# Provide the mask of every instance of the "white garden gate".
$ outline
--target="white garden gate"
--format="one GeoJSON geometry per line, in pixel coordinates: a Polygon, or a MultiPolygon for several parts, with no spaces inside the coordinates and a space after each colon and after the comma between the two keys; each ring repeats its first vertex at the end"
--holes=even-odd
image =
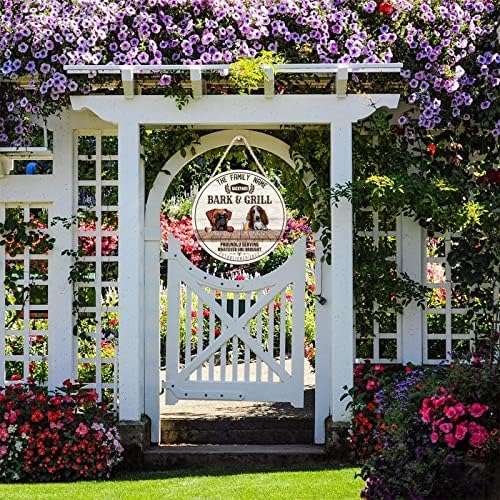
{"type": "Polygon", "coordinates": [[[206,273],[197,268],[182,254],[179,242],[170,235],[167,253],[162,256],[168,259],[168,310],[166,348],[166,375],[163,383],[167,404],[175,404],[179,399],[204,400],[241,400],[289,402],[296,407],[302,407],[304,396],[304,326],[305,304],[305,238],[296,242],[293,255],[278,269],[266,275],[248,280],[224,279],[206,273]],[[292,333],[287,339],[287,331],[292,333]]]}

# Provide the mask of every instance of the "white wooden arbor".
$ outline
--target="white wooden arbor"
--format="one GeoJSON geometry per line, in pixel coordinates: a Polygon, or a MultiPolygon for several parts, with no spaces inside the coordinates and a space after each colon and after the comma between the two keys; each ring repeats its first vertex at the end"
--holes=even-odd
{"type": "MultiPolygon", "coordinates": [[[[167,125],[209,126],[215,128],[235,127],[246,128],[300,124],[329,125],[331,130],[331,157],[330,180],[332,186],[349,182],[352,178],[352,124],[367,117],[380,107],[397,108],[399,95],[388,94],[356,95],[283,95],[271,97],[254,95],[204,96],[179,110],[174,102],[161,96],[134,96],[127,92],[125,96],[80,96],[71,98],[74,111],[89,110],[105,121],[117,125],[119,142],[120,240],[120,297],[121,319],[120,342],[120,418],[124,420],[139,420],[142,413],[152,413],[155,422],[154,409],[145,407],[149,395],[158,394],[152,378],[145,376],[144,367],[158,366],[145,342],[149,314],[145,315],[145,304],[151,304],[145,280],[145,276],[154,275],[149,266],[156,265],[149,252],[149,246],[157,248],[160,238],[158,224],[152,226],[153,215],[148,207],[146,220],[144,209],[144,171],[141,165],[139,127],[143,125],[151,127],[167,125]]],[[[322,283],[322,295],[328,300],[324,307],[318,307],[317,353],[316,442],[324,442],[323,421],[330,413],[335,421],[348,420],[348,414],[340,400],[345,385],[352,386],[353,339],[352,206],[343,200],[332,212],[332,266],[323,266],[322,283]]],[[[154,188],[149,201],[157,206],[159,198],[154,188]]],[[[340,73],[346,81],[346,69],[342,68],[340,73]]],[[[388,69],[399,72],[400,64],[388,69]]],[[[251,146],[260,147],[264,145],[250,142],[251,146]]],[[[173,175],[180,170],[168,168],[173,175]]],[[[329,67],[329,72],[336,72],[338,68],[329,67]]],[[[155,218],[160,211],[152,210],[155,218]]],[[[80,68],[86,71],[100,68],[80,68]]],[[[122,75],[131,68],[123,68],[122,75]]],[[[212,147],[228,144],[216,143],[212,147]]],[[[163,194],[168,185],[163,184],[163,194]]],[[[77,72],[79,68],[67,68],[77,72]]],[[[203,146],[196,151],[204,152],[203,146]]]]}
{"type": "MultiPolygon", "coordinates": [[[[157,424],[159,417],[158,350],[157,346],[159,258],[160,229],[158,222],[161,202],[171,180],[195,155],[175,155],[165,165],[171,175],[160,173],[146,203],[144,183],[144,169],[140,159],[140,125],[152,128],[168,125],[184,125],[224,130],[203,137],[196,149],[196,155],[229,144],[236,133],[245,136],[252,147],[265,149],[277,155],[294,168],[287,145],[265,134],[249,130],[257,128],[274,128],[284,125],[329,125],[331,150],[330,185],[344,184],[352,179],[352,124],[369,116],[379,107],[394,109],[398,106],[399,94],[345,95],[348,73],[355,71],[400,71],[401,65],[392,65],[324,65],[277,67],[282,72],[337,74],[337,95],[274,95],[269,79],[264,95],[202,95],[200,82],[203,71],[224,70],[229,68],[196,67],[189,69],[196,99],[180,110],[174,101],[157,95],[135,95],[133,81],[134,74],[156,71],[181,71],[185,68],[169,67],[67,67],[71,73],[110,72],[120,74],[124,82],[124,95],[92,95],[71,97],[72,110],[65,111],[61,120],[51,118],[49,126],[54,132],[54,163],[61,165],[73,163],[73,130],[100,129],[116,128],[118,137],[120,252],[119,260],[120,316],[119,384],[119,411],[121,420],[138,421],[144,412],[157,424]]],[[[324,443],[324,420],[330,414],[336,422],[350,418],[340,400],[344,386],[351,386],[353,377],[354,343],[353,335],[352,206],[344,199],[332,211],[332,265],[318,264],[322,295],[327,302],[317,308],[316,373],[316,415],[315,442],[324,443]]],[[[74,242],[60,229],[53,263],[58,285],[52,289],[53,299],[50,306],[65,325],[66,340],[54,344],[53,356],[55,367],[50,385],[54,386],[73,374],[71,359],[74,355],[71,336],[71,288],[66,281],[70,258],[60,258],[58,250],[71,247],[74,242]]],[[[51,186],[49,180],[36,178],[8,179],[9,184],[0,184],[0,200],[11,204],[18,200],[53,203],[53,215],[69,216],[73,211],[74,181],[69,168],[66,175],[61,175],[61,184],[51,186]]],[[[153,426],[153,441],[158,441],[158,429],[153,426]]],[[[321,261],[322,251],[319,247],[317,261],[321,261]]],[[[420,268],[413,273],[418,278],[420,268]]]]}

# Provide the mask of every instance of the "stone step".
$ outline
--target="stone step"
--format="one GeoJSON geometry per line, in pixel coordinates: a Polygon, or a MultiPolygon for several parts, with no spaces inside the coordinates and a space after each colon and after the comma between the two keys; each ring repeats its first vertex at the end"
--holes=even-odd
{"type": "Polygon", "coordinates": [[[207,467],[235,467],[248,466],[285,467],[295,465],[312,465],[326,462],[327,458],[323,447],[312,445],[298,445],[291,444],[287,445],[165,445],[150,447],[144,451],[144,469],[155,471],[176,468],[207,467]]]}
{"type": "Polygon", "coordinates": [[[161,442],[166,445],[181,444],[263,445],[302,444],[312,444],[314,440],[314,419],[309,417],[295,417],[258,416],[211,418],[184,418],[172,416],[162,416],[161,423],[161,442]]]}

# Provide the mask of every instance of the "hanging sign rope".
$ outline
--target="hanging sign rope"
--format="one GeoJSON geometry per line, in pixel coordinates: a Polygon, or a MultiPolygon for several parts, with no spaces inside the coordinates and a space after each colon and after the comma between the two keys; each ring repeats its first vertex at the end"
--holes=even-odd
{"type": "Polygon", "coordinates": [[[210,255],[224,262],[240,265],[257,261],[274,250],[281,239],[286,223],[286,208],[280,192],[266,176],[262,167],[245,138],[238,136],[232,140],[208,182],[200,189],[193,205],[193,225],[200,244],[210,255]],[[217,174],[230,149],[238,142],[243,141],[262,174],[247,170],[233,170],[217,174]]]}

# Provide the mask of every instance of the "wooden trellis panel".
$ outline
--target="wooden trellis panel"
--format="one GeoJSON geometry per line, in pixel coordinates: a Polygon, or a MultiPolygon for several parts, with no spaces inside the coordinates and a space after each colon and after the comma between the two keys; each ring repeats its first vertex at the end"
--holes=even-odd
{"type": "MultiPolygon", "coordinates": [[[[452,352],[465,353],[470,352],[472,339],[472,325],[466,315],[466,299],[457,289],[452,270],[447,258],[452,246],[452,234],[448,234],[426,237],[424,252],[425,258],[424,281],[431,289],[428,293],[426,302],[423,337],[423,363],[428,364],[436,364],[449,360],[452,352]]],[[[453,235],[454,239],[459,235],[453,235]]]]}
{"type": "MultiPolygon", "coordinates": [[[[363,339],[357,330],[356,339],[356,358],[361,360],[368,359],[378,363],[400,363],[402,357],[401,352],[402,320],[401,315],[391,310],[385,312],[383,322],[373,321],[371,335],[363,339]]],[[[400,272],[402,259],[401,217],[393,218],[386,217],[383,213],[371,210],[366,210],[359,214],[356,221],[357,235],[368,239],[378,248],[384,245],[390,250],[391,255],[388,260],[394,261],[396,268],[400,272]]],[[[374,303],[374,310],[378,310],[378,305],[374,303]]],[[[356,314],[357,322],[361,319],[356,314]]]]}
{"type": "Polygon", "coordinates": [[[77,177],[77,199],[75,203],[78,208],[78,227],[77,231],[79,258],[85,269],[85,279],[76,285],[83,302],[78,312],[78,351],[76,360],[78,376],[91,388],[96,390],[100,397],[117,404],[118,370],[118,340],[119,318],[118,275],[119,245],[118,240],[118,144],[116,136],[99,131],[81,131],[76,135],[75,160],[75,169],[77,177]]]}
{"type": "MultiPolygon", "coordinates": [[[[0,246],[0,308],[0,386],[32,380],[41,385],[47,385],[49,372],[49,345],[52,341],[50,331],[50,327],[54,319],[49,317],[49,293],[48,289],[49,269],[49,253],[39,253],[36,242],[30,247],[18,248],[14,251],[11,247],[16,246],[15,241],[10,247],[0,246]],[[9,276],[16,289],[14,293],[7,293],[7,287],[3,285],[6,276],[9,276]]],[[[40,234],[49,233],[49,205],[20,204],[0,204],[0,223],[9,220],[35,223],[40,234]]]]}

